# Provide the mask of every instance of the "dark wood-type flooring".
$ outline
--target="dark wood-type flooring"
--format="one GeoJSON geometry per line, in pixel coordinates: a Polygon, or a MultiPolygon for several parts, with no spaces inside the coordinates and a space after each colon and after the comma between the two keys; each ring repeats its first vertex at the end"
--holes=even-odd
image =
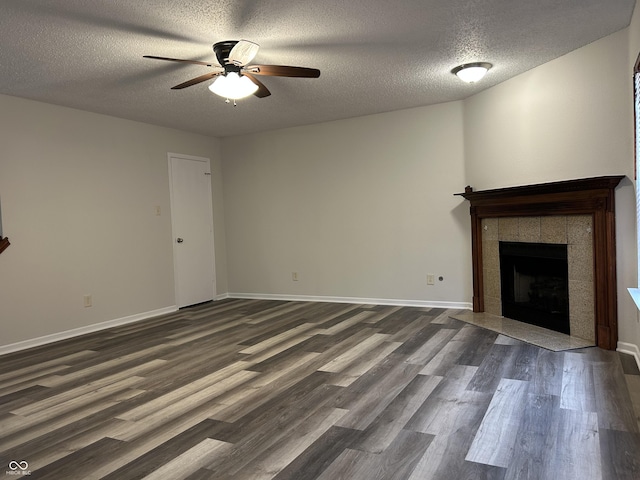
{"type": "Polygon", "coordinates": [[[448,317],[454,310],[384,306],[229,299],[186,309],[168,315],[0,357],[0,475],[22,479],[20,468],[27,466],[33,479],[211,479],[344,480],[409,479],[640,479],[640,435],[638,427],[640,372],[631,356],[594,348],[554,353],[448,317]]]}

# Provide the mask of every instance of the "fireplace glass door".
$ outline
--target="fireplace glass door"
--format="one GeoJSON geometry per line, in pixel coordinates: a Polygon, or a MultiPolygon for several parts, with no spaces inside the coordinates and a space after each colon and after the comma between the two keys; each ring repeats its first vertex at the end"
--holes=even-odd
{"type": "Polygon", "coordinates": [[[567,245],[513,242],[499,242],[500,260],[502,310],[503,316],[564,333],[570,334],[569,312],[568,279],[567,245]]]}

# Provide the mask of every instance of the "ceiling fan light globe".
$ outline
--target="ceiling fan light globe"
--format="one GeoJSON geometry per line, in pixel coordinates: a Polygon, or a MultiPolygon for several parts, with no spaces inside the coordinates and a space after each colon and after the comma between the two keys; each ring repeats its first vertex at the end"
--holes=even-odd
{"type": "Polygon", "coordinates": [[[252,95],[258,90],[258,85],[254,84],[248,77],[239,75],[235,72],[230,72],[225,75],[220,76],[208,87],[210,91],[224,98],[236,100],[252,95]]]}

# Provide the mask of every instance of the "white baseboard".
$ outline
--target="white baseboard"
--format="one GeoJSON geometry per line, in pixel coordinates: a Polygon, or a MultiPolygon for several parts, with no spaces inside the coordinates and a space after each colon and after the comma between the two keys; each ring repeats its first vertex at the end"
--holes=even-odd
{"type": "Polygon", "coordinates": [[[640,350],[637,345],[629,343],[622,342],[618,342],[616,351],[634,356],[636,363],[640,369],[640,350]]]}
{"type": "Polygon", "coordinates": [[[364,304],[417,307],[459,309],[472,310],[472,303],[468,302],[453,302],[412,300],[398,299],[383,299],[348,297],[316,296],[304,295],[274,294],[241,293],[229,293],[226,298],[251,299],[293,301],[320,302],[360,304],[364,304]]]}
{"type": "Polygon", "coordinates": [[[157,316],[174,312],[179,309],[175,306],[171,306],[155,310],[141,313],[121,318],[89,325],[61,332],[2,346],[0,346],[0,355],[2,355],[59,341],[110,328],[140,321],[157,316]]]}

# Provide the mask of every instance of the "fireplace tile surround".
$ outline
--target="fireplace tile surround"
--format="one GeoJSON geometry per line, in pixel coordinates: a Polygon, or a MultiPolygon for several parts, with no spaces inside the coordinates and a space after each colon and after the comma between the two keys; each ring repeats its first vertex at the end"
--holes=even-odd
{"type": "Polygon", "coordinates": [[[483,236],[482,243],[485,312],[494,315],[502,315],[500,275],[499,241],[562,244],[567,245],[569,280],[569,314],[571,335],[595,342],[593,276],[592,217],[588,215],[569,215],[571,216],[483,218],[481,222],[483,236]]]}
{"type": "Polygon", "coordinates": [[[595,339],[596,346],[615,351],[618,336],[617,325],[617,301],[615,231],[615,188],[625,176],[603,176],[531,185],[527,185],[480,191],[475,191],[468,185],[460,195],[470,202],[473,285],[473,312],[478,313],[493,311],[502,314],[497,302],[500,298],[499,254],[497,250],[499,240],[567,244],[570,257],[570,310],[572,334],[595,339]],[[587,325],[586,318],[593,318],[591,326],[587,325]]]}

